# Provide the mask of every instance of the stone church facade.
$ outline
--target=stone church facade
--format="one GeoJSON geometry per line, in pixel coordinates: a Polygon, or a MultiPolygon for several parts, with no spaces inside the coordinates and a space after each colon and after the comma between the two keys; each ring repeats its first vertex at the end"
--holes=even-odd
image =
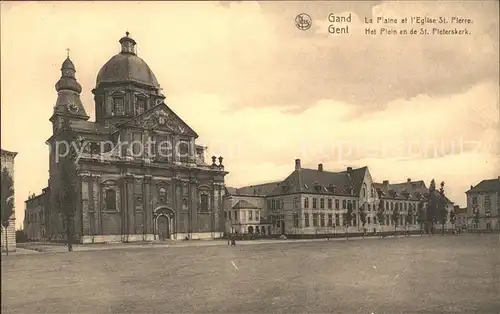
{"type": "Polygon", "coordinates": [[[111,58],[100,70],[93,90],[95,105],[95,122],[91,122],[80,99],[81,87],[76,78],[75,66],[68,56],[61,68],[62,75],[56,86],[58,96],[52,117],[53,135],[46,141],[50,148],[49,180],[47,192],[48,204],[46,234],[49,239],[64,239],[65,222],[57,207],[57,191],[61,185],[58,158],[65,149],[61,141],[63,134],[68,127],[78,135],[75,147],[81,147],[78,156],[78,198],[75,202],[76,212],[74,223],[75,237],[82,243],[125,242],[176,239],[211,239],[221,237],[224,231],[222,207],[222,197],[226,172],[222,162],[224,158],[213,156],[210,161],[205,161],[205,147],[196,144],[197,133],[168,107],[156,78],[146,63],[136,55],[136,43],[128,34],[120,40],[121,52],[111,58]]]}

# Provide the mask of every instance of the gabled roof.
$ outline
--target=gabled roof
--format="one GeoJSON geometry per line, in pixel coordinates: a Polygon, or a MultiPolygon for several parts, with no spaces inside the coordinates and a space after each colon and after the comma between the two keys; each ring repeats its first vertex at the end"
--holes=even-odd
{"type": "Polygon", "coordinates": [[[238,195],[259,196],[265,196],[272,192],[273,189],[276,188],[281,181],[275,181],[277,182],[272,182],[268,183],[253,185],[237,188],[232,195],[238,195]]]}
{"type": "Polygon", "coordinates": [[[230,187],[226,186],[225,189],[225,196],[234,195],[236,194],[237,189],[233,187],[230,187]]]}
{"type": "Polygon", "coordinates": [[[245,200],[240,200],[231,208],[236,209],[258,209],[260,208],[252,204],[245,200]]]}
{"type": "Polygon", "coordinates": [[[350,171],[334,172],[312,169],[302,168],[294,171],[272,191],[269,195],[278,195],[292,193],[333,193],[333,187],[335,190],[334,195],[359,195],[364,177],[368,168],[366,167],[355,169],[351,169],[350,171]],[[351,188],[353,193],[351,194],[351,188]]]}
{"type": "Polygon", "coordinates": [[[500,177],[496,179],[494,179],[482,180],[481,182],[467,191],[466,193],[470,193],[489,192],[500,192],[500,177]]]}
{"type": "Polygon", "coordinates": [[[133,126],[151,129],[164,129],[175,134],[178,134],[191,136],[198,138],[197,133],[193,130],[163,102],[162,102],[143,113],[123,123],[117,125],[117,128],[121,128],[127,126],[133,126]]]}
{"type": "Polygon", "coordinates": [[[408,199],[409,196],[411,200],[418,200],[428,192],[428,190],[423,180],[419,180],[417,181],[409,181],[402,183],[391,184],[379,183],[374,183],[375,188],[378,192],[380,198],[389,199],[394,199],[403,200],[408,199]]]}

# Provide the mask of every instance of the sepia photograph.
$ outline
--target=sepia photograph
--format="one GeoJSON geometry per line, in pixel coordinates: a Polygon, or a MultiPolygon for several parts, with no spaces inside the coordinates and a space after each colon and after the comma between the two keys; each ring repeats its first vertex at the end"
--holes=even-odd
{"type": "Polygon", "coordinates": [[[1,189],[1,313],[359,313],[367,314],[426,313],[500,314],[500,104],[499,1],[408,1],[0,1],[1,189]]]}

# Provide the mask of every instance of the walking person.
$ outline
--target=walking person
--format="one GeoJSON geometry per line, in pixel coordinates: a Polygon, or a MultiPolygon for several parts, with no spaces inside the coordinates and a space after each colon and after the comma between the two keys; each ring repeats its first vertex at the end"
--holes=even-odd
{"type": "Polygon", "coordinates": [[[234,236],[232,236],[231,239],[231,247],[235,247],[236,245],[236,240],[234,236]]]}

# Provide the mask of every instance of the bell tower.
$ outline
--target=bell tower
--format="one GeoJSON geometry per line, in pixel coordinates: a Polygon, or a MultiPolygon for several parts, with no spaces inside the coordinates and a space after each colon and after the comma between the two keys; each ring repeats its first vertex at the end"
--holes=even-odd
{"type": "Polygon", "coordinates": [[[50,120],[53,124],[53,132],[56,133],[62,127],[63,119],[74,120],[82,120],[86,121],[90,118],[86,113],[80,98],[80,94],[82,90],[81,85],[76,80],[75,72],[76,73],[75,67],[69,56],[69,48],[68,50],[68,55],[61,68],[61,77],[55,86],[58,95],[54,110],[50,120]]]}

